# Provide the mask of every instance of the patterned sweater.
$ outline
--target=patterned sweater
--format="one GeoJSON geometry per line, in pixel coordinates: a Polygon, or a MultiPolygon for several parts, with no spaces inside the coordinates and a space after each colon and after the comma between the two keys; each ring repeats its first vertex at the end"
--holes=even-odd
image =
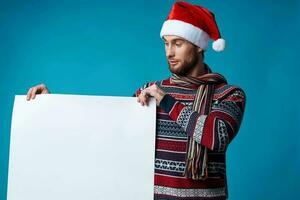
{"type": "Polygon", "coordinates": [[[197,90],[197,86],[184,87],[172,83],[170,78],[162,81],[148,83],[143,87],[136,91],[135,95],[138,96],[143,89],[156,83],[166,94],[157,109],[156,144],[155,155],[154,200],[179,200],[183,199],[196,200],[204,199],[213,200],[222,200],[228,198],[228,194],[226,174],[226,158],[225,153],[228,145],[236,135],[239,129],[242,120],[245,104],[245,95],[241,88],[224,84],[220,85],[216,85],[213,99],[212,112],[208,115],[200,115],[196,112],[192,110],[193,101],[197,90]],[[208,148],[208,178],[204,180],[193,180],[184,177],[187,140],[188,135],[199,139],[196,141],[208,148]]]}

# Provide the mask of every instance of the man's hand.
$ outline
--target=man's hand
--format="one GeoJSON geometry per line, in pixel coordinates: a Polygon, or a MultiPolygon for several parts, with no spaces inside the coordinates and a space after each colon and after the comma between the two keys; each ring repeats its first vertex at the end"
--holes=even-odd
{"type": "Polygon", "coordinates": [[[147,105],[148,105],[148,98],[150,97],[154,97],[156,100],[156,105],[158,106],[160,103],[165,94],[165,92],[159,88],[155,83],[154,85],[153,85],[142,90],[140,94],[137,98],[137,100],[142,106],[147,105]]]}
{"type": "Polygon", "coordinates": [[[27,99],[28,101],[32,99],[35,99],[35,96],[38,94],[48,94],[50,93],[47,87],[45,86],[47,85],[41,84],[39,85],[37,85],[29,89],[27,93],[27,99]]]}

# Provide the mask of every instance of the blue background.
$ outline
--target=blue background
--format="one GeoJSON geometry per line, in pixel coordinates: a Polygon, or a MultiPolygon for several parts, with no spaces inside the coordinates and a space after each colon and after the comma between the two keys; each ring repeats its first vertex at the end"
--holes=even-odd
{"type": "MultiPolygon", "coordinates": [[[[134,91],[146,82],[163,79],[170,76],[165,57],[163,43],[159,37],[160,28],[174,1],[159,0],[145,1],[84,1],[46,0],[6,1],[0,0],[0,167],[0,200],[6,199],[10,129],[14,95],[25,94],[30,87],[40,83],[45,83],[53,93],[97,95],[131,96],[134,91]]],[[[213,70],[226,76],[230,83],[241,86],[247,94],[247,104],[242,126],[238,135],[229,147],[227,161],[229,192],[230,199],[299,199],[300,180],[299,115],[299,90],[297,86],[300,60],[296,58],[299,42],[299,0],[275,1],[267,0],[235,1],[231,0],[223,1],[202,0],[190,2],[202,5],[214,12],[222,35],[226,39],[227,47],[223,53],[215,53],[210,47],[207,51],[205,59],[213,70]]]]}

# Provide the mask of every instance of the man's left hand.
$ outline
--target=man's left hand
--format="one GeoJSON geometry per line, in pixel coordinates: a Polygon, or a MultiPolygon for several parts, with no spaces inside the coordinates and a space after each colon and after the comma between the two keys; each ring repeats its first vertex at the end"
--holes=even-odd
{"type": "Polygon", "coordinates": [[[137,98],[137,100],[142,106],[147,105],[148,105],[148,101],[149,97],[154,97],[156,100],[156,105],[158,106],[163,98],[165,94],[165,92],[159,88],[156,84],[153,85],[149,87],[148,87],[141,91],[140,95],[137,98]]]}

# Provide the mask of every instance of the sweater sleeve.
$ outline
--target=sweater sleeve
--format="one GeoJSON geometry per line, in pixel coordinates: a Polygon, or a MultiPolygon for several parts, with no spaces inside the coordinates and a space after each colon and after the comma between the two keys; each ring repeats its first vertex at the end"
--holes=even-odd
{"type": "Polygon", "coordinates": [[[211,112],[207,115],[201,115],[197,112],[192,110],[192,106],[187,106],[177,100],[168,94],[164,96],[164,97],[160,103],[160,107],[169,114],[170,118],[176,122],[187,134],[188,136],[193,137],[195,141],[208,148],[213,151],[221,152],[226,150],[228,145],[236,135],[238,131],[242,121],[245,105],[245,99],[246,101],[245,93],[240,88],[236,88],[229,93],[221,100],[216,101],[213,103],[211,112]]]}

